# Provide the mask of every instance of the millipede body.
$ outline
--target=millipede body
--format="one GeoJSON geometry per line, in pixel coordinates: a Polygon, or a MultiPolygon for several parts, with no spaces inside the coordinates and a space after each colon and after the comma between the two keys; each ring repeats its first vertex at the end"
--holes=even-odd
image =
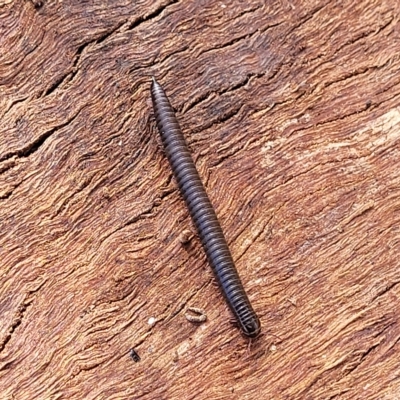
{"type": "Polygon", "coordinates": [[[167,156],[181,192],[200,237],[202,244],[217,281],[231,310],[239,324],[243,334],[251,338],[258,336],[261,330],[260,322],[250,303],[235,266],[225,238],[215,212],[202,183],[188,148],[172,107],[161,85],[153,78],[151,89],[152,100],[157,124],[167,156]]]}

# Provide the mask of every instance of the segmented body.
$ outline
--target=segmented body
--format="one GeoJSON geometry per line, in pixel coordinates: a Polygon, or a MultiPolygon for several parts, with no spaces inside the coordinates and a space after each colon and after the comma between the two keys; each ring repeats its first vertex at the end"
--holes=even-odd
{"type": "Polygon", "coordinates": [[[231,310],[239,324],[240,328],[244,335],[252,338],[258,336],[261,329],[260,322],[250,303],[235,266],[225,238],[214,210],[199,176],[172,107],[163,89],[154,79],[151,88],[152,100],[157,124],[167,156],[181,192],[200,237],[202,244],[217,281],[231,310]]]}

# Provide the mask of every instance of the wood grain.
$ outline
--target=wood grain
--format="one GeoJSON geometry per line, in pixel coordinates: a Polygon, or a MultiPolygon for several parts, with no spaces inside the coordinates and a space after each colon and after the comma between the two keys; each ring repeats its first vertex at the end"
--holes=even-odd
{"type": "Polygon", "coordinates": [[[134,1],[22,0],[2,0],[0,8],[0,399],[277,399],[394,400],[400,398],[400,268],[400,183],[398,162],[400,154],[400,5],[396,0],[326,1],[238,1],[190,0],[134,1]],[[216,287],[197,236],[182,245],[182,233],[193,228],[158,139],[149,92],[151,76],[156,76],[169,95],[227,237],[235,262],[263,327],[263,335],[250,346],[229,321],[230,315],[216,287]],[[195,326],[185,319],[186,307],[201,307],[207,312],[207,322],[195,326]],[[134,347],[142,361],[134,363],[129,354],[134,347]]]}

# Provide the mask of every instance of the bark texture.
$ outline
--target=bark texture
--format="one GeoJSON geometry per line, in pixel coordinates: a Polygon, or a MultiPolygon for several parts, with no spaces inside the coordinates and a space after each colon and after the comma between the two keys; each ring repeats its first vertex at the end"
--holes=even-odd
{"type": "Polygon", "coordinates": [[[400,177],[400,5],[398,0],[283,0],[279,1],[153,0],[82,1],[78,0],[1,0],[0,13],[0,399],[144,399],[197,399],[395,400],[400,398],[400,177]],[[240,274],[263,326],[263,335],[250,346],[230,322],[230,314],[216,286],[197,237],[186,231],[194,230],[162,150],[154,120],[149,91],[151,76],[156,76],[169,95],[227,237],[240,274]],[[188,306],[205,309],[208,320],[196,326],[184,318],[188,306]],[[129,349],[134,348],[142,360],[134,362],[129,349]]]}

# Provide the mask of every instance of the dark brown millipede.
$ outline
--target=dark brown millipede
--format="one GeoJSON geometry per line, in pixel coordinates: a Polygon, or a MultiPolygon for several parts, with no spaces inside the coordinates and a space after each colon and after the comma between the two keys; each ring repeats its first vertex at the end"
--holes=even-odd
{"type": "Polygon", "coordinates": [[[258,336],[261,330],[260,322],[250,303],[235,266],[224,235],[214,210],[199,176],[172,107],[161,85],[153,78],[151,93],[155,117],[165,150],[168,159],[183,197],[189,210],[192,219],[195,225],[208,259],[222,292],[244,335],[251,338],[258,336]]]}

